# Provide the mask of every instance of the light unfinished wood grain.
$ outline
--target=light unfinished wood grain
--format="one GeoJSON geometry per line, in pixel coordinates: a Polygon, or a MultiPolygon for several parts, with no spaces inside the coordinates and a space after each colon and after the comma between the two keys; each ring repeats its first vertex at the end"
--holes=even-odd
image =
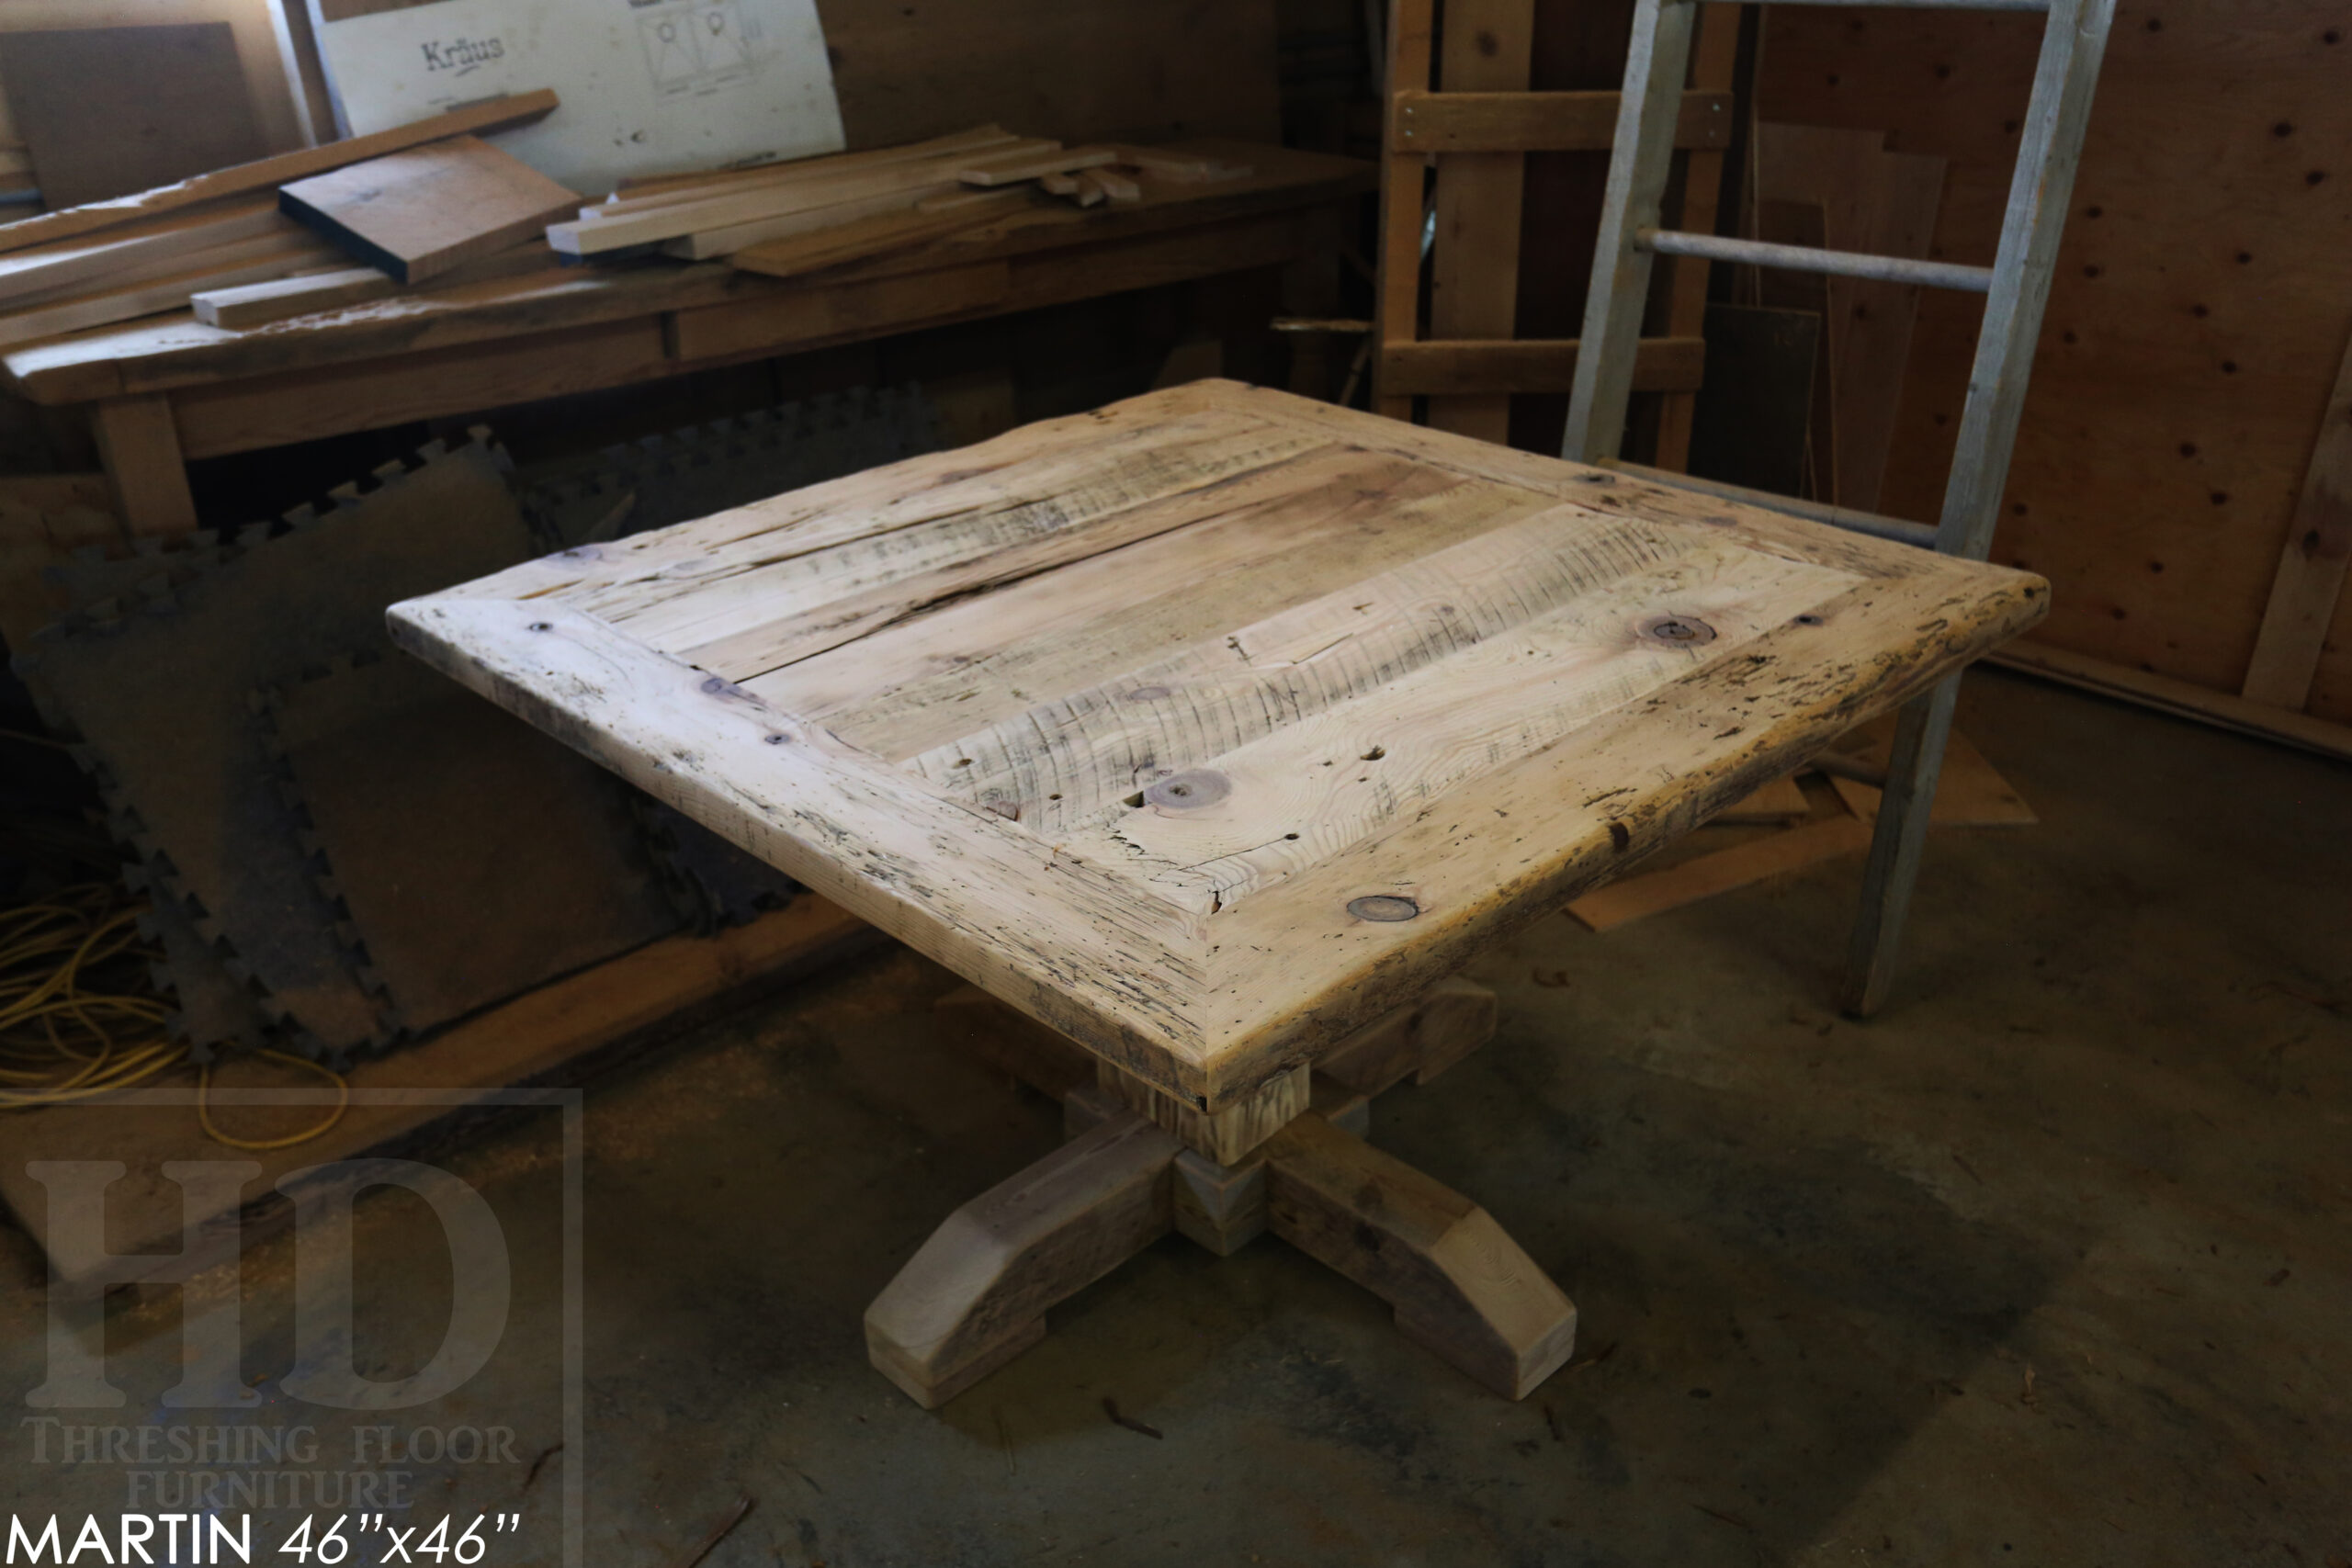
{"type": "Polygon", "coordinates": [[[0,226],[0,253],[44,244],[183,209],[218,198],[276,187],[288,181],[454,135],[492,132],[542,119],[559,105],[555,92],[540,90],[485,100],[401,127],[233,165],[130,196],[69,208],[0,226]]]}
{"type": "Polygon", "coordinates": [[[1159,1091],[1212,1115],[1284,1077],[1389,1010],[1408,1005],[1500,932],[1553,910],[2040,617],[2044,586],[2027,573],[1954,560],[1587,468],[1226,382],[1197,382],[654,533],[538,560],[392,610],[403,644],[1159,1091]]]}
{"type": "Polygon", "coordinates": [[[1170,1168],[1182,1146],[1173,1135],[1129,1111],[1112,1118],[958,1210],[924,1243],[866,1311],[865,1322],[870,1361],[925,1408],[935,1408],[1043,1337],[1046,1310],[1108,1272],[1171,1227],[1170,1168]]]}
{"type": "Polygon", "coordinates": [[[1565,1363],[1573,1349],[1577,1314],[1569,1300],[1482,1207],[1311,1112],[1288,1124],[1267,1145],[1267,1208],[1271,1228],[1281,1237],[1390,1303],[1399,1329],[1484,1384],[1514,1400],[1523,1398],[1565,1363]]]}
{"type": "Polygon", "coordinates": [[[1305,1063],[1275,1077],[1248,1095],[1214,1111],[1202,1111],[1170,1097],[1107,1062],[1100,1066],[1099,1087],[1173,1134],[1189,1149],[1221,1166],[1233,1166],[1308,1107],[1311,1070],[1305,1063]]]}
{"type": "Polygon", "coordinates": [[[186,306],[196,292],[287,276],[297,272],[334,266],[342,258],[313,236],[297,231],[273,233],[212,247],[170,260],[175,269],[143,280],[25,302],[0,318],[0,346],[26,343],[88,327],[106,325],[186,306]]]}
{"type": "Polygon", "coordinates": [[[457,136],[284,185],[279,191],[280,209],[322,233],[348,254],[409,284],[419,283],[514,245],[577,205],[578,196],[511,155],[473,136],[457,136]]]}
{"type": "Polygon", "coordinates": [[[135,269],[156,268],[146,276],[162,276],[188,266],[185,257],[229,243],[290,231],[290,221],[278,215],[269,197],[223,202],[84,238],[68,240],[0,254],[0,301],[13,303],[54,296],[63,288],[88,290],[141,281],[135,269]]]}
{"type": "MultiPolygon", "coordinates": [[[[337,310],[400,294],[405,287],[377,267],[358,267],[300,275],[288,278],[198,292],[191,297],[190,305],[198,321],[226,330],[242,331],[280,321],[337,310]]],[[[551,270],[560,264],[554,253],[537,241],[466,262],[431,279],[434,290],[444,290],[551,270]]]]}
{"type": "Polygon", "coordinates": [[[632,176],[622,179],[616,194],[595,210],[618,212],[655,197],[746,187],[772,182],[828,177],[938,155],[1001,149],[1023,142],[1023,139],[991,123],[957,133],[853,153],[833,154],[757,164],[736,169],[693,171],[663,175],[632,176]]]}

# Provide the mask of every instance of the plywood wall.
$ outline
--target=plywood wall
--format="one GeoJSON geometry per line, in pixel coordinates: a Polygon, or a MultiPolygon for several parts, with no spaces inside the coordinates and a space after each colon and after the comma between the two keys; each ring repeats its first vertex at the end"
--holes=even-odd
{"type": "MultiPolygon", "coordinates": [[[[2328,397],[2352,336],[2352,6],[2323,0],[2122,0],[2117,18],[2037,361],[1995,556],[2047,574],[2056,592],[2043,641],[2233,694],[2241,686],[2328,397]]],[[[2029,16],[1788,6],[1767,9],[1757,96],[1763,119],[1892,131],[1895,149],[1944,156],[1951,165],[1934,254],[1960,263],[1990,264],[2041,24],[2029,16]]],[[[1919,314],[1883,509],[1918,519],[1935,515],[1958,422],[1981,300],[1928,291],[1919,314]]],[[[2352,722],[2352,596],[2340,604],[2308,711],[2352,722]]]]}
{"type": "Polygon", "coordinates": [[[851,147],[870,147],[934,136],[993,119],[1025,134],[1079,141],[1098,139],[1169,140],[1191,135],[1279,140],[1280,120],[1274,0],[817,0],[851,147]]]}
{"type": "MultiPolygon", "coordinates": [[[[267,151],[277,152],[304,145],[307,140],[293,100],[287,88],[272,15],[273,0],[11,0],[0,8],[0,31],[162,25],[219,21],[232,25],[252,105],[267,151]]],[[[0,138],[14,139],[14,129],[0,103],[0,138]]]]}

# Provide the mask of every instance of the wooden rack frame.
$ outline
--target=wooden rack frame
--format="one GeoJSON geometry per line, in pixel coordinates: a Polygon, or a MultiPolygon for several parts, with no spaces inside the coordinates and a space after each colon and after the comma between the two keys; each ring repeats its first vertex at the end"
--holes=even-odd
{"type": "MultiPolygon", "coordinates": [[[[1515,338],[1524,157],[1529,152],[1610,150],[1622,96],[1615,91],[1529,92],[1535,0],[1448,0],[1441,52],[1432,0],[1396,0],[1390,27],[1373,409],[1409,421],[1415,397],[1429,397],[1430,426],[1504,444],[1512,393],[1567,393],[1573,382],[1577,340],[1515,338]],[[1419,323],[1424,234],[1433,224],[1428,333],[1419,323]],[[1433,56],[1444,79],[1432,90],[1433,56]],[[1436,171],[1426,202],[1424,173],[1436,171]]],[[[1690,231],[1713,230],[1734,121],[1732,90],[1741,6],[1711,7],[1699,39],[1675,141],[1688,154],[1681,224],[1690,231]]],[[[1667,393],[1659,431],[1658,467],[1679,470],[1687,460],[1694,399],[1703,373],[1707,262],[1690,257],[1674,262],[1664,336],[1644,340],[1635,367],[1635,389],[1667,393]]]]}

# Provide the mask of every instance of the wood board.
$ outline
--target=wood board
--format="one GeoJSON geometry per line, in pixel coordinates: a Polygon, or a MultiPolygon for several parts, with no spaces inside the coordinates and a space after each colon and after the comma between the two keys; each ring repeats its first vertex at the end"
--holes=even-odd
{"type": "MultiPolygon", "coordinates": [[[[310,438],[320,434],[321,388],[299,382],[304,372],[338,372],[333,403],[353,408],[369,394],[355,430],[415,418],[422,388],[434,413],[476,411],[582,385],[548,375],[544,361],[594,358],[605,328],[624,324],[644,341],[643,374],[669,374],[660,318],[755,312],[804,297],[820,305],[826,290],[771,288],[721,266],[568,268],[549,278],[407,295],[306,324],[300,333],[254,335],[220,331],[184,316],[6,354],[6,385],[37,402],[63,403],[186,388],[182,444],[191,456],[310,438]],[[207,397],[310,412],[300,418],[241,416],[242,446],[208,445],[222,420],[207,397]],[[426,367],[425,355],[482,344],[500,353],[446,355],[465,367],[426,367]]],[[[1149,191],[1139,209],[1042,211],[976,249],[986,257],[1021,257],[1020,270],[1033,274],[1017,309],[1253,265],[1272,230],[1294,231],[1278,262],[1310,242],[1308,220],[1371,185],[1363,163],[1274,147],[1213,141],[1198,145],[1223,159],[1256,164],[1254,175],[1227,183],[1149,191]]],[[[905,265],[893,262],[857,267],[835,281],[845,291],[905,265]]],[[[807,340],[797,333],[729,333],[744,348],[807,340]]]]}
{"type": "Polygon", "coordinates": [[[1410,1000],[1494,936],[1548,910],[2040,618],[2040,581],[1232,382],[1203,381],[497,576],[392,608],[401,644],[1148,1084],[1211,1113],[1239,1101],[1378,1013],[1410,1000]]]}
{"type": "Polygon", "coordinates": [[[0,92],[33,160],[45,203],[53,209],[129,195],[256,159],[266,152],[229,22],[11,32],[0,37],[0,92]]]}
{"type": "MultiPolygon", "coordinates": [[[[1439,160],[1436,168],[1433,244],[1428,267],[1430,288],[1429,338],[1442,340],[1511,338],[1515,328],[1524,163],[1521,151],[1462,152],[1439,160]]],[[[1439,84],[1444,94],[1469,93],[1506,95],[1528,89],[1536,0],[1447,0],[1441,17],[1439,84]]],[[[1510,411],[1509,392],[1447,398],[1433,402],[1427,416],[1431,426],[1500,443],[1508,440],[1510,411]]],[[[1394,391],[1393,381],[1384,378],[1383,388],[1394,391]]]]}
{"type": "Polygon", "coordinates": [[[452,135],[490,132],[542,119],[558,107],[553,92],[536,91],[470,105],[401,128],[217,169],[136,194],[56,210],[0,226],[0,253],[60,241],[173,212],[220,198],[272,188],[287,182],[452,135]]]}
{"type": "Polygon", "coordinates": [[[70,288],[92,289],[142,281],[141,269],[159,266],[161,274],[187,269],[187,257],[241,241],[292,231],[291,223],[276,212],[274,201],[266,197],[236,198],[87,237],[0,254],[0,301],[11,304],[51,297],[70,288]]]}
{"type": "MultiPolygon", "coordinates": [[[[380,269],[370,266],[301,274],[289,278],[198,291],[191,296],[190,306],[199,323],[232,331],[246,331],[276,321],[337,310],[402,293],[404,287],[380,269]]],[[[466,262],[433,279],[438,289],[552,270],[560,265],[555,254],[537,242],[466,262]]]]}
{"type": "Polygon", "coordinates": [[[549,222],[577,207],[580,197],[511,155],[472,136],[459,136],[385,155],[279,186],[280,210],[321,233],[347,254],[407,285],[423,282],[534,237],[549,222]]]}
{"type": "Polygon", "coordinates": [[[270,233],[154,264],[177,269],[141,281],[26,302],[0,317],[0,347],[26,344],[90,327],[107,325],[185,307],[198,291],[282,278],[300,272],[334,266],[340,258],[314,237],[298,231],[270,233]]]}
{"type": "MultiPolygon", "coordinates": [[[[2040,820],[2030,806],[1965,735],[1955,728],[1949,737],[1930,818],[1932,827],[2031,826],[2040,820]]],[[[1893,726],[1881,720],[1851,737],[1840,750],[1883,773],[1892,751],[1893,726]]],[[[1865,820],[1875,820],[1880,791],[1870,784],[1836,773],[1829,782],[1849,811],[1865,820]]]]}
{"type": "Polygon", "coordinates": [[[1625,879],[1576,897],[1566,906],[1566,914],[1591,931],[1606,931],[1652,914],[1662,913],[1834,859],[1860,854],[1869,848],[1872,829],[1861,818],[1841,813],[1625,879]]]}

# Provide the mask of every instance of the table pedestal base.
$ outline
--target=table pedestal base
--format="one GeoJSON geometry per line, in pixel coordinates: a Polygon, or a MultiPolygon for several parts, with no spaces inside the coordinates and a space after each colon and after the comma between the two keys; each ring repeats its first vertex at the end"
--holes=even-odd
{"type": "Polygon", "coordinates": [[[1268,1230],[1391,1303],[1400,1329],[1497,1393],[1521,1399],[1567,1359],[1574,1343],[1575,1306],[1479,1206],[1366,1142],[1371,1095],[1407,1076],[1432,1077],[1493,1031],[1493,994],[1457,980],[1344,1043],[1314,1076],[1306,1105],[1245,1151],[1231,1156],[1229,1130],[1200,1131],[1231,1157],[1216,1160],[1132,1105],[1135,1082],[1089,1083],[1071,1066],[1071,1046],[972,992],[949,998],[996,1036],[983,1054],[1063,1097],[1069,1143],[952,1213],[867,1309],[865,1326],[872,1363],[926,1408],[935,1408],[1043,1337],[1046,1313],[1173,1228],[1223,1256],[1268,1230]]]}

